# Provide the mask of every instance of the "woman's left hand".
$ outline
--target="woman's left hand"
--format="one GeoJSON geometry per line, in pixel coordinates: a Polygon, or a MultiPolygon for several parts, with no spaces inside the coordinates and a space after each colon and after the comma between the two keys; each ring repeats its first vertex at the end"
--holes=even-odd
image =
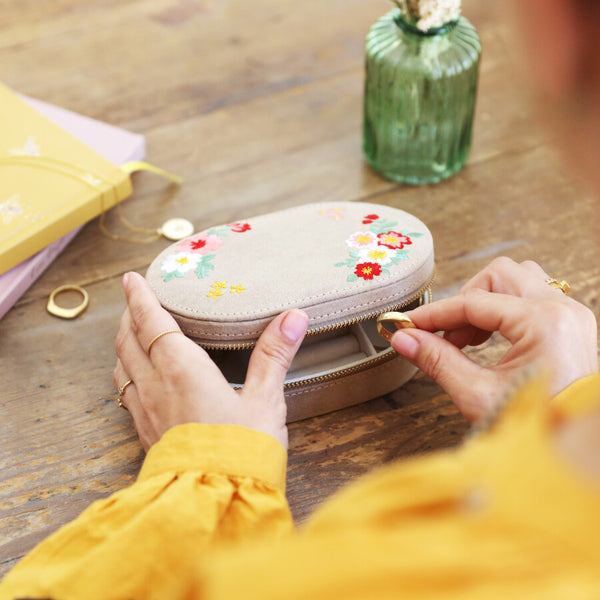
{"type": "Polygon", "coordinates": [[[146,450],[161,438],[168,429],[179,424],[194,422],[209,424],[234,424],[266,432],[276,438],[287,450],[286,406],[283,391],[285,376],[306,331],[308,319],[304,312],[294,309],[276,317],[261,335],[252,354],[244,387],[239,391],[234,390],[205,351],[191,340],[180,334],[165,335],[156,340],[149,353],[148,346],[157,335],[167,331],[179,331],[179,327],[171,315],[162,308],[142,275],[133,272],[125,275],[123,279],[127,302],[116,341],[117,363],[112,381],[117,389],[131,379],[122,396],[122,401],[131,414],[140,439],[146,450]]]}

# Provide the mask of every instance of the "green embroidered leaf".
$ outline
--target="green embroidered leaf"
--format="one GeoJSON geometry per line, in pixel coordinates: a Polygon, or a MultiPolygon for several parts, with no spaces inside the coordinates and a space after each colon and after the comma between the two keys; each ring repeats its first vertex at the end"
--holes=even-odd
{"type": "Polygon", "coordinates": [[[382,268],[382,273],[386,275],[390,275],[390,271],[386,268],[384,268],[383,270],[382,268]]]}
{"type": "Polygon", "coordinates": [[[404,260],[410,260],[407,254],[399,254],[399,259],[404,260]]]}
{"type": "Polygon", "coordinates": [[[423,233],[413,232],[411,233],[403,233],[403,235],[407,235],[409,237],[414,238],[418,238],[423,236],[424,235],[423,233]]]}
{"type": "Polygon", "coordinates": [[[225,237],[228,236],[229,230],[230,229],[226,226],[223,226],[219,227],[215,227],[208,230],[207,235],[216,235],[221,237],[225,237]]]}
{"type": "Polygon", "coordinates": [[[347,262],[338,262],[340,263],[335,263],[334,267],[342,267],[347,266],[347,262]]]}
{"type": "Polygon", "coordinates": [[[352,274],[348,276],[347,279],[348,282],[353,282],[357,280],[358,280],[358,276],[356,274],[352,274]]]}
{"type": "Polygon", "coordinates": [[[372,233],[380,234],[381,233],[386,233],[391,230],[392,230],[398,225],[398,221],[388,221],[384,219],[379,219],[372,224],[370,229],[372,233]]]}
{"type": "Polygon", "coordinates": [[[354,251],[351,251],[350,254],[351,257],[357,259],[359,258],[359,253],[354,251]]]}
{"type": "Polygon", "coordinates": [[[212,260],[216,255],[214,254],[209,254],[211,255],[206,255],[202,257],[201,261],[202,263],[206,263],[212,260]]]}
{"type": "Polygon", "coordinates": [[[183,278],[185,274],[177,270],[167,273],[162,275],[163,280],[165,283],[170,281],[175,278],[183,278]]]}

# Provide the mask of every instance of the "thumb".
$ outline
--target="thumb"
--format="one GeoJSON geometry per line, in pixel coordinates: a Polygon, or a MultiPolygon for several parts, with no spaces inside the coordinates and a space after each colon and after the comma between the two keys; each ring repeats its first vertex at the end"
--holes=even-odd
{"type": "Polygon", "coordinates": [[[281,393],[284,383],[286,374],[306,332],[309,317],[302,310],[292,309],[275,318],[261,335],[251,356],[244,388],[254,390],[261,389],[263,393],[272,394],[281,393]]]}
{"type": "Polygon", "coordinates": [[[493,402],[498,384],[494,373],[474,363],[450,342],[430,332],[417,329],[405,329],[394,333],[392,340],[392,348],[441,386],[450,397],[467,420],[473,421],[486,413],[493,402]]]}

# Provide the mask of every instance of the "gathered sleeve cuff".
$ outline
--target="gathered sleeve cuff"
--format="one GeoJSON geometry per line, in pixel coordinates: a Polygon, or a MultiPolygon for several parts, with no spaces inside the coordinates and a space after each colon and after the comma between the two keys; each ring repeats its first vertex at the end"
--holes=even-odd
{"type": "Polygon", "coordinates": [[[287,453],[281,444],[269,434],[235,425],[208,425],[192,423],[174,427],[165,433],[159,442],[150,449],[138,477],[138,482],[143,482],[165,473],[191,472],[218,473],[236,477],[249,477],[285,492],[287,453]]]}
{"type": "Polygon", "coordinates": [[[187,597],[190,583],[194,581],[215,548],[278,539],[293,533],[293,524],[285,496],[286,451],[276,439],[265,433],[231,425],[185,424],[170,429],[149,451],[137,480],[133,485],[93,504],[78,517],[42,542],[11,571],[0,585],[0,600],[29,597],[36,598],[103,600],[107,598],[172,598],[187,597]]]}

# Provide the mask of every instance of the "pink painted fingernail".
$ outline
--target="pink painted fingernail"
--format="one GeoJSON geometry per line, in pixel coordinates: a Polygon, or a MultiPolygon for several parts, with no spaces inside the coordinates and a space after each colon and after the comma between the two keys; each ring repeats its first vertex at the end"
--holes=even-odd
{"type": "Polygon", "coordinates": [[[308,316],[302,311],[295,309],[288,312],[288,313],[283,320],[280,326],[281,333],[288,342],[295,343],[303,336],[306,330],[308,321],[308,316]]]}
{"type": "Polygon", "coordinates": [[[125,273],[123,276],[122,281],[123,288],[126,290],[129,277],[129,273],[125,273]]]}
{"type": "Polygon", "coordinates": [[[415,359],[419,348],[419,342],[409,334],[404,331],[397,331],[392,338],[392,346],[398,353],[410,360],[415,359]]]}

